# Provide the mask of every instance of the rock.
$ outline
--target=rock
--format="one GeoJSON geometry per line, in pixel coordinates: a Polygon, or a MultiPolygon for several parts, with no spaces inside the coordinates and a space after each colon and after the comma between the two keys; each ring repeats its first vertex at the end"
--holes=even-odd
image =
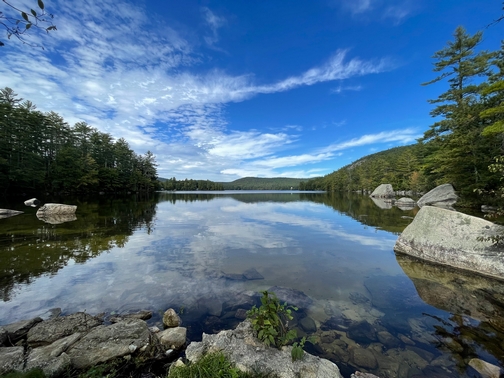
{"type": "Polygon", "coordinates": [[[431,206],[424,206],[417,214],[411,224],[407,226],[398,239],[394,247],[395,252],[404,253],[425,260],[500,278],[504,279],[504,261],[502,257],[502,252],[493,246],[493,242],[479,239],[496,235],[504,235],[504,228],[486,220],[461,213],[431,206]]]}
{"type": "Polygon", "coordinates": [[[39,220],[40,220],[46,223],[51,224],[61,224],[63,223],[77,220],[77,218],[75,214],[52,214],[40,213],[39,215],[38,211],[36,215],[39,220]]]}
{"type": "Polygon", "coordinates": [[[390,198],[395,197],[395,193],[391,184],[381,184],[374,190],[370,196],[374,198],[390,198]]]}
{"type": "Polygon", "coordinates": [[[86,332],[92,328],[100,325],[101,323],[98,319],[86,313],[80,312],[66,316],[55,318],[39,323],[30,330],[27,337],[28,345],[32,347],[36,347],[50,344],[57,340],[70,335],[76,332],[86,332]]]}
{"type": "Polygon", "coordinates": [[[371,199],[375,205],[381,209],[392,209],[392,203],[388,203],[384,201],[384,199],[379,198],[375,198],[371,197],[371,199]]]}
{"type": "Polygon", "coordinates": [[[2,327],[0,327],[0,347],[5,346],[6,346],[8,339],[8,333],[6,329],[2,327]]]}
{"type": "Polygon", "coordinates": [[[378,365],[376,358],[371,350],[366,349],[357,347],[355,347],[350,350],[350,359],[353,364],[359,367],[366,369],[375,369],[378,365]]]}
{"type": "Polygon", "coordinates": [[[54,215],[59,214],[57,215],[68,214],[73,214],[76,212],[77,206],[73,205],[69,205],[52,203],[46,203],[46,204],[38,209],[37,214],[36,212],[37,217],[41,217],[49,215],[49,214],[54,215]]]}
{"type": "Polygon", "coordinates": [[[181,322],[180,318],[175,311],[171,308],[167,310],[166,310],[163,316],[163,323],[166,327],[170,328],[171,327],[176,327],[180,326],[181,322]]]}
{"type": "Polygon", "coordinates": [[[7,331],[8,341],[13,345],[19,340],[23,338],[27,335],[31,328],[35,326],[38,323],[42,322],[42,320],[39,316],[33,319],[20,321],[18,322],[3,326],[4,330],[7,331]]]}
{"type": "Polygon", "coordinates": [[[248,295],[244,293],[241,293],[235,296],[234,296],[229,300],[223,303],[222,308],[225,312],[231,311],[235,311],[241,308],[247,310],[251,309],[257,302],[256,298],[252,295],[248,295]]]}
{"type": "Polygon", "coordinates": [[[131,354],[130,345],[135,345],[138,349],[149,343],[150,334],[146,324],[143,320],[135,319],[125,319],[124,321],[108,326],[101,325],[93,328],[83,337],[72,346],[67,352],[71,359],[73,366],[79,369],[86,369],[99,363],[107,361],[114,358],[121,357],[131,354]]]}
{"type": "Polygon", "coordinates": [[[450,184],[443,184],[433,189],[424,195],[419,199],[417,203],[419,207],[422,207],[428,205],[440,207],[450,208],[457,202],[458,198],[452,185],[450,184]]]}
{"type": "Polygon", "coordinates": [[[243,275],[247,280],[257,280],[264,279],[264,278],[255,268],[251,268],[244,272],[243,275]]]}
{"type": "Polygon", "coordinates": [[[485,213],[495,213],[498,209],[497,207],[493,206],[485,205],[481,205],[481,211],[485,213]]]}
{"type": "Polygon", "coordinates": [[[358,371],[355,372],[355,373],[350,376],[350,378],[380,378],[375,375],[369,373],[365,373],[358,371]]]}
{"type": "Polygon", "coordinates": [[[7,218],[17,215],[24,213],[22,211],[18,211],[7,209],[0,209],[0,219],[4,219],[7,218]]]}
{"type": "Polygon", "coordinates": [[[58,340],[49,345],[31,349],[27,358],[26,363],[25,370],[29,370],[37,368],[41,368],[47,376],[57,375],[62,372],[71,365],[71,358],[64,352],[82,337],[82,333],[75,333],[71,335],[58,340]]]}
{"type": "Polygon", "coordinates": [[[230,280],[238,280],[236,281],[244,280],[246,279],[244,275],[242,274],[238,274],[221,272],[223,278],[230,280]]]}
{"type": "Polygon", "coordinates": [[[469,361],[469,365],[473,368],[479,373],[480,373],[483,378],[499,378],[500,376],[501,370],[499,367],[477,358],[474,358],[469,361]]]}
{"type": "Polygon", "coordinates": [[[402,197],[395,203],[397,207],[401,210],[405,211],[413,209],[416,205],[416,203],[413,199],[405,197],[402,197]]]}
{"type": "Polygon", "coordinates": [[[152,316],[152,311],[144,310],[135,313],[120,315],[112,317],[111,316],[108,320],[112,323],[116,323],[125,319],[136,319],[147,320],[151,318],[152,316]]]}
{"type": "Polygon", "coordinates": [[[40,201],[37,199],[35,197],[24,202],[24,205],[32,207],[38,207],[36,206],[40,205],[40,201]]]}
{"type": "Polygon", "coordinates": [[[277,297],[282,303],[286,301],[288,305],[296,306],[301,309],[306,309],[310,307],[313,302],[313,300],[301,291],[299,290],[277,286],[273,286],[268,289],[269,292],[275,293],[277,297]]]}
{"type": "Polygon", "coordinates": [[[376,332],[373,326],[365,320],[352,325],[348,329],[347,334],[348,338],[349,338],[356,342],[360,344],[369,344],[373,342],[378,340],[377,337],[376,332]]]}
{"type": "Polygon", "coordinates": [[[183,327],[177,327],[175,328],[170,328],[156,334],[159,339],[160,343],[168,349],[181,349],[186,343],[187,333],[187,329],[183,327]]]}
{"type": "Polygon", "coordinates": [[[24,347],[7,347],[3,348],[0,348],[0,376],[12,370],[20,370],[23,368],[24,356],[24,347]]]}
{"type": "Polygon", "coordinates": [[[313,333],[317,331],[317,328],[315,322],[312,318],[307,316],[298,321],[299,326],[306,332],[309,333],[313,333]]]}
{"type": "Polygon", "coordinates": [[[234,317],[241,320],[245,320],[247,317],[247,311],[244,309],[238,309],[235,314],[234,317]]]}
{"type": "Polygon", "coordinates": [[[377,333],[378,340],[389,349],[395,348],[399,346],[401,344],[399,340],[387,331],[381,331],[377,333]]]}
{"type": "Polygon", "coordinates": [[[351,292],[349,295],[349,299],[351,300],[353,304],[357,305],[358,304],[364,304],[370,302],[370,299],[366,296],[358,292],[351,292]]]}
{"type": "Polygon", "coordinates": [[[302,360],[292,362],[291,353],[292,347],[288,346],[279,350],[275,348],[268,347],[256,338],[250,322],[244,321],[234,330],[222,331],[214,335],[203,334],[202,342],[190,343],[186,351],[186,356],[189,361],[196,362],[206,353],[220,351],[240,370],[251,372],[255,369],[275,375],[281,378],[288,378],[296,376],[302,378],[320,378],[325,377],[342,378],[338,367],[332,362],[305,353],[302,360]]]}

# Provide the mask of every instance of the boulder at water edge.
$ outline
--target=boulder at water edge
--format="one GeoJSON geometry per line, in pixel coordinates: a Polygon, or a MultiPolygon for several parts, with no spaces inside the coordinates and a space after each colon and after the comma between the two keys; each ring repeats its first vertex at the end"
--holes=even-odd
{"type": "Polygon", "coordinates": [[[54,215],[73,214],[76,212],[77,206],[73,205],[69,205],[52,203],[46,203],[45,205],[39,208],[36,214],[39,218],[50,215],[54,215]]]}
{"type": "Polygon", "coordinates": [[[13,216],[18,215],[23,213],[22,211],[18,211],[9,209],[0,209],[0,219],[8,218],[13,216]]]}
{"type": "Polygon", "coordinates": [[[458,198],[452,185],[450,184],[443,184],[433,189],[420,198],[417,203],[419,207],[428,205],[441,207],[450,208],[457,202],[458,198]]]}
{"type": "Polygon", "coordinates": [[[458,212],[431,206],[423,206],[410,225],[408,225],[398,239],[393,250],[403,253],[422,259],[499,278],[504,279],[504,251],[495,247],[493,242],[487,238],[497,235],[504,235],[504,227],[496,225],[486,220],[458,212]]]}
{"type": "Polygon", "coordinates": [[[388,198],[395,197],[395,193],[391,184],[381,184],[374,190],[370,196],[374,198],[388,198]]]}
{"type": "Polygon", "coordinates": [[[24,202],[24,205],[32,207],[38,207],[36,206],[40,205],[40,201],[37,198],[33,198],[24,202]]]}
{"type": "Polygon", "coordinates": [[[285,347],[280,350],[267,346],[256,338],[250,322],[244,321],[238,325],[235,330],[222,331],[217,334],[203,334],[202,342],[194,342],[189,345],[186,351],[186,356],[190,362],[196,362],[207,353],[221,352],[228,357],[231,362],[235,364],[237,368],[243,371],[251,371],[258,369],[265,372],[269,372],[281,378],[301,377],[299,378],[320,378],[324,377],[342,378],[338,367],[330,361],[305,353],[303,359],[293,362],[291,356],[292,346],[285,347]]]}

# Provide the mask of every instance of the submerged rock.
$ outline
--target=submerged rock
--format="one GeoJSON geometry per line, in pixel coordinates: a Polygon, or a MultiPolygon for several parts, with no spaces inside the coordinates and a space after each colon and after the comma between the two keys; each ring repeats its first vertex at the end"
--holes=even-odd
{"type": "Polygon", "coordinates": [[[277,286],[273,286],[268,289],[269,292],[275,293],[277,297],[282,303],[285,302],[290,305],[296,306],[299,308],[306,309],[310,307],[313,302],[314,301],[303,292],[299,290],[277,286]]]}
{"type": "Polygon", "coordinates": [[[499,378],[501,373],[501,369],[499,367],[477,358],[474,358],[469,361],[469,365],[475,369],[478,373],[480,373],[483,378],[499,378]]]}

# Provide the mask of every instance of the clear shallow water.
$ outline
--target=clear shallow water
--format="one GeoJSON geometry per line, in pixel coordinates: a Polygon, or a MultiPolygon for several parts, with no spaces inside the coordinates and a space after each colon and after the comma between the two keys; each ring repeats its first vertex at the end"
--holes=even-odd
{"type": "Polygon", "coordinates": [[[152,323],[159,321],[159,316],[168,306],[179,310],[193,340],[201,337],[201,331],[210,332],[233,326],[238,321],[225,305],[244,293],[257,292],[275,286],[304,292],[312,301],[301,308],[293,325],[307,317],[314,321],[317,331],[298,326],[299,334],[314,333],[317,341],[309,351],[335,361],[347,376],[356,369],[372,372],[382,377],[436,376],[441,377],[479,376],[467,363],[477,357],[499,366],[503,361],[502,345],[504,325],[504,286],[501,282],[463,273],[394,254],[393,247],[398,235],[415,214],[415,210],[381,209],[367,197],[330,195],[324,193],[272,192],[251,193],[242,191],[206,193],[162,193],[147,200],[106,200],[78,203],[77,220],[55,225],[45,223],[35,218],[35,209],[21,208],[28,213],[0,221],[0,325],[40,315],[51,308],[60,307],[66,314],[78,311],[94,314],[149,309],[156,313],[152,323]],[[253,268],[264,278],[255,280],[232,279],[253,268]]]}

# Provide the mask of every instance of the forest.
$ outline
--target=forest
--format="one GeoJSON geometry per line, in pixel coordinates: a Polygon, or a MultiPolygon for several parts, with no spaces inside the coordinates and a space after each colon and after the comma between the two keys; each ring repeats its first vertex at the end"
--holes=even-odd
{"type": "Polygon", "coordinates": [[[225,190],[290,190],[291,188],[298,189],[299,185],[304,179],[279,177],[273,178],[244,177],[230,182],[223,182],[219,184],[222,184],[225,190]]]}
{"type": "Polygon", "coordinates": [[[160,178],[160,185],[162,190],[175,191],[173,190],[190,191],[196,191],[200,190],[205,191],[218,191],[225,190],[221,183],[217,183],[209,180],[195,180],[191,179],[177,180],[174,176],[173,178],[167,179],[160,178]]]}
{"type": "Polygon", "coordinates": [[[108,133],[103,133],[83,122],[71,126],[55,112],[41,113],[32,102],[21,98],[10,88],[0,89],[0,193],[4,196],[23,193],[30,194],[46,193],[51,194],[95,194],[99,192],[112,193],[149,192],[159,188],[155,158],[151,152],[141,155],[136,154],[129,146],[127,141],[122,138],[115,140],[108,133]]]}
{"type": "Polygon", "coordinates": [[[498,203],[503,196],[504,150],[504,41],[496,52],[478,49],[484,37],[482,31],[470,36],[463,27],[458,27],[454,33],[452,41],[433,55],[435,77],[423,86],[443,81],[446,89],[438,98],[428,101],[435,106],[430,114],[436,120],[414,145],[395,148],[364,157],[326,176],[301,183],[299,189],[304,190],[351,191],[372,190],[381,183],[391,183],[395,190],[411,190],[423,193],[442,183],[451,183],[462,197],[461,204],[472,205],[487,203],[498,203]]]}

